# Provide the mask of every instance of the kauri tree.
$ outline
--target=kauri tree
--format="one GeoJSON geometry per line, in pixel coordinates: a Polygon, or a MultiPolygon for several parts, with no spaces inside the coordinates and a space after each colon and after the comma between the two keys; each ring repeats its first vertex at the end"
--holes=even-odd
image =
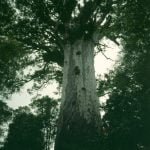
{"type": "MultiPolygon", "coordinates": [[[[31,80],[37,81],[36,88],[41,84],[47,83],[50,79],[54,78],[61,79],[61,69],[55,66],[56,64],[63,68],[63,83],[62,98],[55,146],[55,150],[94,150],[99,148],[100,142],[100,126],[101,122],[99,108],[99,102],[96,93],[96,87],[94,65],[94,48],[99,45],[99,41],[105,36],[116,41],[114,34],[109,30],[113,28],[113,20],[116,15],[110,15],[116,7],[116,0],[85,0],[81,1],[73,0],[17,0],[13,2],[8,2],[4,1],[15,11],[11,21],[8,20],[8,25],[1,25],[2,35],[5,36],[12,37],[16,40],[22,43],[25,53],[22,57],[25,61],[26,67],[37,66],[32,71],[27,74],[23,74],[21,82],[23,84],[31,80]]],[[[14,82],[11,87],[16,87],[14,82]]]]}

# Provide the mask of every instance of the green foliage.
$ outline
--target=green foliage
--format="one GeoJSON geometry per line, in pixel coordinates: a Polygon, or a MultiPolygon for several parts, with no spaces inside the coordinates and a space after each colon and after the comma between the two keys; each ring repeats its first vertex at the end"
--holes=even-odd
{"type": "Polygon", "coordinates": [[[109,91],[109,97],[106,104],[105,111],[106,113],[103,119],[104,146],[105,150],[126,150],[149,149],[150,129],[150,120],[148,116],[150,115],[150,101],[149,97],[150,93],[149,75],[149,62],[150,58],[149,45],[149,36],[150,26],[149,28],[150,20],[148,19],[149,13],[149,5],[148,0],[144,2],[140,0],[134,1],[130,1],[126,0],[128,1],[123,1],[124,5],[120,5],[120,22],[119,22],[121,29],[119,34],[123,39],[123,54],[120,66],[113,72],[108,75],[102,83],[100,87],[104,88],[105,91],[109,91]]]}
{"type": "Polygon", "coordinates": [[[4,1],[0,1],[0,33],[2,36],[5,29],[8,25],[8,22],[12,22],[13,21],[13,17],[14,11],[9,2],[10,1],[2,0],[4,1]]]}
{"type": "Polygon", "coordinates": [[[22,47],[23,45],[15,40],[12,39],[7,37],[0,37],[0,95],[3,96],[7,96],[4,94],[10,94],[10,93],[15,91],[19,89],[16,87],[18,87],[22,85],[22,82],[20,81],[21,75],[22,77],[21,73],[23,68],[24,63],[24,55],[26,52],[22,47]],[[21,82],[18,82],[19,81],[21,82]]]}
{"type": "MultiPolygon", "coordinates": [[[[10,124],[9,125],[8,134],[5,140],[3,148],[5,150],[15,149],[16,150],[22,149],[23,150],[37,150],[50,149],[54,142],[55,137],[56,133],[56,124],[58,116],[58,103],[57,101],[52,99],[47,96],[35,100],[30,104],[31,108],[28,106],[20,107],[17,109],[13,111],[13,118],[10,124]]],[[[10,114],[6,111],[6,109],[4,114],[4,108],[0,111],[3,115],[0,119],[1,122],[7,121],[10,114]]],[[[5,107],[7,108],[4,104],[5,107]]]]}
{"type": "Polygon", "coordinates": [[[42,125],[41,120],[37,117],[30,113],[27,113],[24,112],[17,114],[14,118],[12,123],[9,126],[9,130],[8,135],[5,142],[3,150],[11,150],[13,149],[18,150],[22,149],[23,150],[43,150],[43,141],[44,139],[43,134],[41,130],[42,129],[42,125]]]}
{"type": "MultiPolygon", "coordinates": [[[[15,92],[19,91],[21,86],[30,81],[33,80],[38,83],[40,87],[44,82],[47,82],[52,79],[58,79],[59,82],[63,81],[62,80],[62,76],[61,69],[55,65],[56,66],[54,69],[54,65],[50,66],[47,62],[43,62],[41,59],[42,56],[45,61],[47,61],[44,56],[45,54],[34,53],[36,54],[34,55],[32,54],[30,50],[26,49],[26,47],[20,42],[9,37],[3,37],[5,36],[1,37],[0,38],[0,88],[0,95],[6,97],[15,92]]],[[[57,59],[62,66],[63,59],[63,56],[62,55],[62,59],[57,59]]],[[[53,57],[54,58],[50,60],[54,62],[55,56],[53,55],[52,57],[51,54],[49,59],[53,57]]],[[[57,54],[57,51],[54,53],[57,54]]]]}
{"type": "Polygon", "coordinates": [[[12,114],[11,110],[12,111],[9,107],[8,107],[6,103],[0,100],[0,115],[1,113],[0,118],[0,124],[4,123],[5,122],[10,119],[10,118],[12,114]]]}
{"type": "MultiPolygon", "coordinates": [[[[34,89],[36,90],[46,83],[53,79],[58,80],[61,84],[62,80],[62,72],[61,68],[63,64],[64,59],[63,52],[65,49],[65,44],[70,43],[72,44],[73,42],[82,38],[86,40],[92,40],[93,34],[97,31],[98,35],[100,31],[100,34],[109,27],[111,23],[110,14],[113,10],[113,3],[116,3],[112,0],[107,0],[83,1],[83,7],[78,1],[74,0],[57,0],[18,0],[9,2],[5,0],[1,3],[4,9],[0,9],[0,14],[4,19],[1,20],[0,29],[3,36],[12,38],[13,42],[10,42],[10,46],[13,47],[15,42],[22,43],[21,48],[25,53],[21,51],[22,57],[15,57],[15,63],[9,63],[9,70],[4,70],[2,74],[9,74],[9,77],[2,75],[6,78],[0,84],[6,88],[3,89],[3,93],[11,93],[19,90],[19,88],[27,82],[33,80],[35,83],[34,89]],[[56,67],[53,63],[57,63],[60,67],[56,67]],[[101,24],[105,19],[105,22],[102,26],[101,24]],[[10,71],[10,67],[11,69],[11,74],[10,71]]],[[[8,47],[4,47],[2,51],[8,53],[8,47]]],[[[1,42],[2,45],[6,43],[3,39],[1,42]]],[[[12,57],[8,57],[8,61],[12,60],[12,57]]]]}
{"type": "Polygon", "coordinates": [[[55,137],[56,133],[56,124],[58,117],[58,103],[57,101],[53,99],[48,97],[49,96],[44,96],[46,97],[43,97],[39,99],[34,100],[31,104],[31,106],[34,111],[41,120],[42,125],[42,129],[44,133],[45,139],[44,143],[45,143],[44,145],[45,149],[49,149],[54,142],[55,137]]]}
{"type": "Polygon", "coordinates": [[[5,132],[3,128],[4,123],[7,123],[12,117],[12,112],[11,108],[8,107],[6,103],[1,100],[0,101],[0,137],[3,137],[3,133],[5,132]]]}

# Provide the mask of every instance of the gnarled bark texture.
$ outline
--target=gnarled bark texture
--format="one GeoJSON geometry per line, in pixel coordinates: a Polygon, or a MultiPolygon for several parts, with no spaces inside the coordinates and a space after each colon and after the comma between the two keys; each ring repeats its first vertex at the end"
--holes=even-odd
{"type": "Polygon", "coordinates": [[[94,66],[94,46],[92,42],[83,40],[79,40],[72,44],[67,44],[65,48],[64,57],[65,55],[64,62],[64,72],[63,83],[62,102],[61,106],[59,122],[57,135],[55,145],[55,150],[94,150],[98,149],[100,130],[100,121],[99,104],[98,99],[96,95],[96,84],[94,66]]]}

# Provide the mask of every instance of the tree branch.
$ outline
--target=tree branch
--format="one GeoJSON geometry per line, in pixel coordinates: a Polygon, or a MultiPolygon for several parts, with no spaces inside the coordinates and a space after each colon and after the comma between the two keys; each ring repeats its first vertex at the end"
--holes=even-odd
{"type": "MultiPolygon", "coordinates": [[[[97,53],[101,52],[101,53],[105,58],[109,60],[114,61],[114,60],[106,56],[104,52],[103,51],[100,46],[101,45],[99,42],[99,45],[97,45],[98,52],[95,53],[97,53]]],[[[103,45],[102,43],[102,46],[106,46],[107,45],[103,45]]],[[[109,46],[109,48],[110,48],[110,47],[109,46]]]]}

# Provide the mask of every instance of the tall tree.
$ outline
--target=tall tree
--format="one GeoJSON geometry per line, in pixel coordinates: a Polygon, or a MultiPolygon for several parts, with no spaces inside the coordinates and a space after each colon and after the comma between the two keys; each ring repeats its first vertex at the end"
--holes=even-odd
{"type": "Polygon", "coordinates": [[[88,0],[90,1],[64,0],[16,0],[12,5],[16,11],[14,15],[14,22],[9,23],[7,27],[8,35],[23,43],[25,48],[28,49],[27,60],[28,61],[27,65],[38,66],[36,70],[24,77],[24,81],[30,81],[32,78],[40,83],[47,82],[54,76],[60,75],[58,68],[53,69],[52,62],[56,62],[58,65],[63,66],[63,86],[61,107],[58,126],[58,129],[55,146],[55,150],[72,150],[76,149],[81,150],[93,150],[98,149],[100,130],[100,122],[99,103],[96,94],[96,86],[94,70],[94,48],[99,41],[103,36],[109,36],[109,29],[108,27],[112,25],[112,17],[110,13],[112,12],[116,2],[115,0],[88,0]]]}

